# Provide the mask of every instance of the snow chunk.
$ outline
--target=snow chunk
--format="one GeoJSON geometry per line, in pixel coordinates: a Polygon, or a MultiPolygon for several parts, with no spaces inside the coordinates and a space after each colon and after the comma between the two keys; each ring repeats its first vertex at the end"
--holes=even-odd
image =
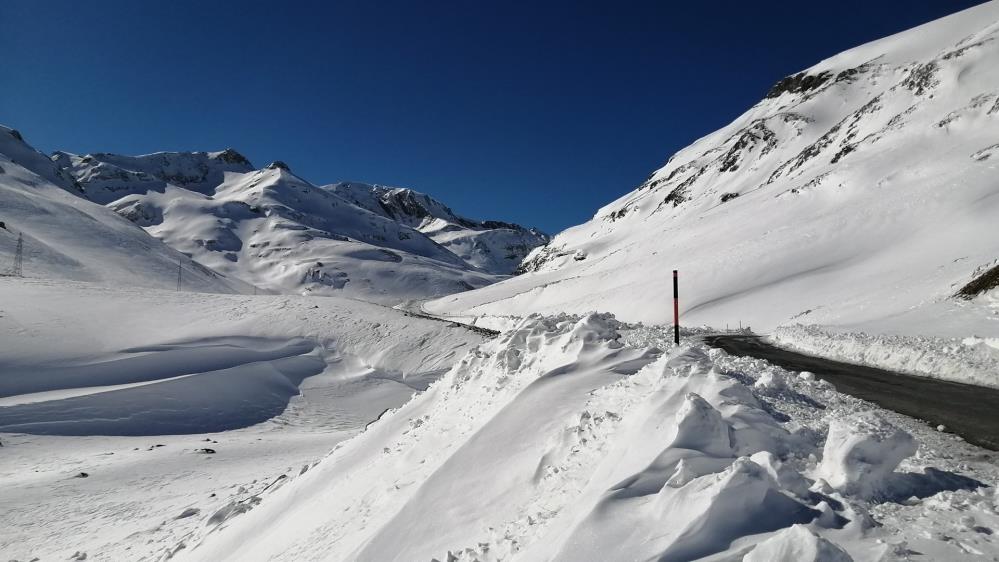
{"type": "Polygon", "coordinates": [[[769,539],[760,543],[743,558],[743,562],[852,562],[852,558],[848,554],[835,544],[815,534],[803,525],[797,524],[778,533],[769,539]]]}
{"type": "Polygon", "coordinates": [[[694,393],[688,393],[683,404],[676,414],[677,434],[672,446],[701,451],[711,456],[724,457],[732,456],[732,452],[729,426],[722,417],[721,413],[712,406],[700,396],[694,393]]]}
{"type": "Polygon", "coordinates": [[[817,471],[817,476],[825,480],[833,487],[844,493],[865,497],[877,496],[883,490],[886,479],[904,459],[916,453],[918,443],[910,434],[894,426],[873,411],[855,416],[834,419],[831,424],[823,453],[823,460],[817,471]]]}

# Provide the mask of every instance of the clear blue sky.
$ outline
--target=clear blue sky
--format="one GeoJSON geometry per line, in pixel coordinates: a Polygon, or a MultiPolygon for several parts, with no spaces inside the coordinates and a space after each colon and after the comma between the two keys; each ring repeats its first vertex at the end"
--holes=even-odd
{"type": "Polygon", "coordinates": [[[273,160],[285,160],[298,175],[318,184],[348,179],[408,187],[432,194],[459,212],[475,218],[509,220],[555,232],[588,219],[601,206],[636,186],[673,152],[725,124],[761,98],[772,83],[837,52],[976,4],[957,0],[842,0],[835,2],[645,2],[395,1],[297,2],[1,0],[0,5],[0,123],[20,129],[28,141],[43,151],[145,153],[163,150],[213,150],[234,146],[260,168],[273,160]]]}

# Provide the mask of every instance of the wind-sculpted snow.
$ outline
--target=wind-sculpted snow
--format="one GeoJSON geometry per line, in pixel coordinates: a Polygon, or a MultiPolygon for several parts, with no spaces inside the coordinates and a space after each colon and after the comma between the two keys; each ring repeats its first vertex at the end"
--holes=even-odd
{"type": "Polygon", "coordinates": [[[228,338],[126,350],[127,358],[75,366],[63,366],[47,369],[4,368],[0,379],[0,432],[66,435],[154,435],[217,432],[245,427],[267,420],[283,412],[305,378],[318,374],[327,368],[323,358],[315,353],[316,344],[305,339],[276,344],[259,338],[228,338]]]}
{"type": "Polygon", "coordinates": [[[875,502],[907,493],[920,497],[948,490],[972,494],[982,483],[945,472],[897,473],[899,462],[915,451],[911,435],[885,419],[866,416],[863,427],[846,422],[848,397],[822,405],[801,393],[828,389],[819,381],[794,380],[776,369],[756,388],[751,383],[763,375],[724,367],[733,361],[690,341],[666,354],[654,348],[632,348],[624,342],[639,340],[608,315],[531,317],[469,353],[427,391],[370,426],[363,434],[339,447],[325,460],[240,514],[192,539],[176,557],[193,560],[436,560],[440,561],[557,560],[690,560],[708,556],[753,560],[873,560],[892,551],[869,512],[875,502]],[[828,443],[822,448],[828,417],[833,420],[828,443]]]}
{"type": "Polygon", "coordinates": [[[0,454],[0,548],[5,560],[67,560],[79,553],[91,561],[159,560],[191,538],[238,515],[324,457],[336,444],[360,432],[390,408],[398,407],[439,377],[485,337],[462,327],[351,299],[272,295],[229,295],[117,287],[61,280],[0,277],[0,454]]]}
{"type": "Polygon", "coordinates": [[[637,189],[601,208],[589,222],[566,230],[525,258],[525,274],[486,288],[426,303],[428,312],[480,316],[601,310],[616,313],[623,321],[670,322],[671,270],[681,271],[681,313],[687,325],[748,325],[764,331],[788,322],[841,325],[867,323],[870,330],[888,329],[877,322],[926,305],[942,305],[965,319],[945,325],[930,321],[934,314],[923,315],[920,322],[894,322],[897,333],[955,337],[999,335],[999,324],[981,317],[979,302],[960,303],[952,296],[982,268],[999,258],[999,188],[995,155],[999,119],[999,2],[989,2],[943,19],[839,54],[779,82],[769,94],[730,124],[676,153],[637,189]]]}

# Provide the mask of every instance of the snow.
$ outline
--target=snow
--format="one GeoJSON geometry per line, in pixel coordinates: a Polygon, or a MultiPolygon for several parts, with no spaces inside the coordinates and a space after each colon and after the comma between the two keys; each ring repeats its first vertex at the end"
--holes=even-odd
{"type": "Polygon", "coordinates": [[[790,78],[729,125],[677,152],[639,188],[598,210],[592,220],[556,235],[548,245],[533,252],[524,263],[528,273],[482,289],[445,297],[424,304],[427,311],[472,317],[607,311],[628,322],[671,323],[671,269],[680,271],[680,313],[684,325],[735,326],[739,321],[762,333],[787,324],[805,323],[834,328],[860,328],[869,333],[954,338],[999,336],[999,317],[985,300],[963,301],[953,295],[999,255],[999,239],[994,235],[999,214],[999,188],[994,180],[999,161],[989,155],[999,123],[999,2],[989,2],[940,20],[845,52],[803,71],[817,87],[790,78]]]}
{"type": "Polygon", "coordinates": [[[837,393],[826,383],[799,379],[762,361],[732,357],[689,340],[667,354],[642,345],[664,342],[672,335],[660,329],[628,329],[606,315],[531,317],[471,352],[425,392],[385,416],[316,465],[214,531],[205,530],[176,555],[178,559],[361,560],[467,560],[748,559],[769,559],[876,560],[913,549],[952,561],[999,554],[990,531],[999,523],[994,493],[981,482],[996,483],[995,457],[887,411],[871,418],[871,405],[837,393]],[[868,482],[858,474],[880,478],[879,496],[857,483],[868,482]],[[784,385],[755,385],[765,372],[784,385]],[[974,525],[959,523],[970,515],[974,525]]]}
{"type": "Polygon", "coordinates": [[[64,559],[81,550],[92,560],[156,559],[203,529],[209,518],[227,509],[231,517],[309,466],[391,408],[403,404],[484,339],[479,334],[441,322],[411,317],[389,308],[347,299],[262,295],[224,295],[101,286],[89,283],[0,277],[0,479],[0,552],[12,559],[64,559]]]}
{"type": "Polygon", "coordinates": [[[785,346],[930,376],[995,384],[998,297],[995,288],[964,299],[953,295],[997,259],[993,123],[999,123],[999,2],[992,2],[902,34],[859,47],[784,80],[740,119],[677,154],[641,187],[527,256],[524,274],[481,289],[450,295],[497,281],[542,234],[504,223],[463,219],[439,202],[411,190],[351,183],[317,187],[278,162],[257,171],[235,151],[138,156],[39,154],[10,129],[0,131],[0,251],[10,256],[17,233],[25,234],[27,278],[0,276],[0,553],[15,559],[158,560],[586,561],[591,560],[999,560],[999,454],[969,445],[950,433],[843,394],[816,376],[710,348],[700,340],[711,328],[686,329],[678,346],[670,326],[623,323],[668,319],[669,269],[680,268],[685,324],[752,324],[785,346]],[[501,330],[495,338],[450,321],[501,330]],[[179,263],[184,286],[173,291],[179,263]]]}
{"type": "Polygon", "coordinates": [[[496,221],[476,221],[457,215],[448,207],[425,194],[408,189],[387,187],[350,182],[342,182],[325,187],[335,193],[363,208],[415,228],[477,268],[493,273],[512,274],[531,250],[548,242],[548,236],[535,229],[529,229],[513,224],[496,221]]]}
{"type": "Polygon", "coordinates": [[[247,173],[253,170],[249,161],[232,148],[217,152],[166,152],[137,156],[126,156],[104,153],[90,154],[83,156],[58,151],[50,158],[60,169],[77,179],[89,199],[104,205],[130,194],[140,194],[150,191],[164,192],[170,186],[177,186],[209,196],[214,188],[223,181],[225,172],[247,173]]]}
{"type": "Polygon", "coordinates": [[[23,234],[23,274],[30,277],[67,279],[117,285],[162,288],[176,287],[179,266],[184,289],[222,293],[243,292],[250,288],[244,283],[209,270],[150,236],[133,224],[107,209],[82,198],[72,179],[57,168],[51,161],[5,127],[0,128],[0,219],[6,226],[0,233],[0,272],[7,274],[11,268],[18,237],[23,234]]]}
{"type": "Polygon", "coordinates": [[[886,481],[903,460],[915,454],[918,446],[911,435],[893,426],[875,413],[868,412],[850,418],[834,420],[830,425],[822,456],[822,462],[815,475],[823,479],[830,485],[846,494],[854,494],[866,497],[876,496],[885,487],[889,485],[886,481]]]}
{"type": "Polygon", "coordinates": [[[852,558],[841,549],[834,544],[810,531],[807,527],[800,525],[793,526],[760,543],[748,554],[743,558],[743,562],[775,562],[779,561],[814,562],[851,562],[852,558]]]}
{"type": "Polygon", "coordinates": [[[249,161],[230,148],[222,152],[159,153],[133,157],[102,153],[79,156],[57,151],[52,158],[59,173],[76,180],[88,198],[103,204],[144,228],[147,232],[216,271],[251,284],[262,292],[342,296],[395,304],[402,300],[444,295],[486,285],[511,274],[529,250],[548,241],[545,234],[497,221],[472,221],[459,216],[439,202],[412,190],[351,183],[318,187],[295,175],[285,164],[275,163],[255,171],[249,161]]]}
{"type": "Polygon", "coordinates": [[[404,299],[451,293],[490,283],[500,278],[476,270],[416,230],[353,205],[328,190],[311,185],[284,168],[270,167],[244,174],[228,173],[210,196],[171,186],[164,191],[129,195],[110,203],[109,207],[144,226],[149,233],[213,269],[243,279],[268,292],[344,296],[391,303],[404,299]]]}
{"type": "Polygon", "coordinates": [[[999,338],[968,337],[947,339],[923,336],[899,335],[833,330],[813,325],[790,325],[777,328],[772,335],[772,340],[779,345],[809,354],[921,376],[984,386],[999,387],[999,338]]]}

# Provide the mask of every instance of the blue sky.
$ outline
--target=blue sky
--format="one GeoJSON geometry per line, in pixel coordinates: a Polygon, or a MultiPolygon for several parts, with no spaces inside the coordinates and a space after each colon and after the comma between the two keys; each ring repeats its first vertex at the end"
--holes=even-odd
{"type": "Polygon", "coordinates": [[[234,146],[258,166],[282,159],[299,175],[317,184],[347,179],[407,187],[427,192],[469,217],[513,221],[555,232],[591,218],[596,209],[635,187],[673,152],[728,122],[761,98],[772,83],[837,52],[977,4],[955,0],[800,2],[605,2],[435,1],[257,2],[4,0],[0,5],[0,123],[20,129],[28,141],[43,151],[145,153],[163,150],[214,150],[234,146]]]}

